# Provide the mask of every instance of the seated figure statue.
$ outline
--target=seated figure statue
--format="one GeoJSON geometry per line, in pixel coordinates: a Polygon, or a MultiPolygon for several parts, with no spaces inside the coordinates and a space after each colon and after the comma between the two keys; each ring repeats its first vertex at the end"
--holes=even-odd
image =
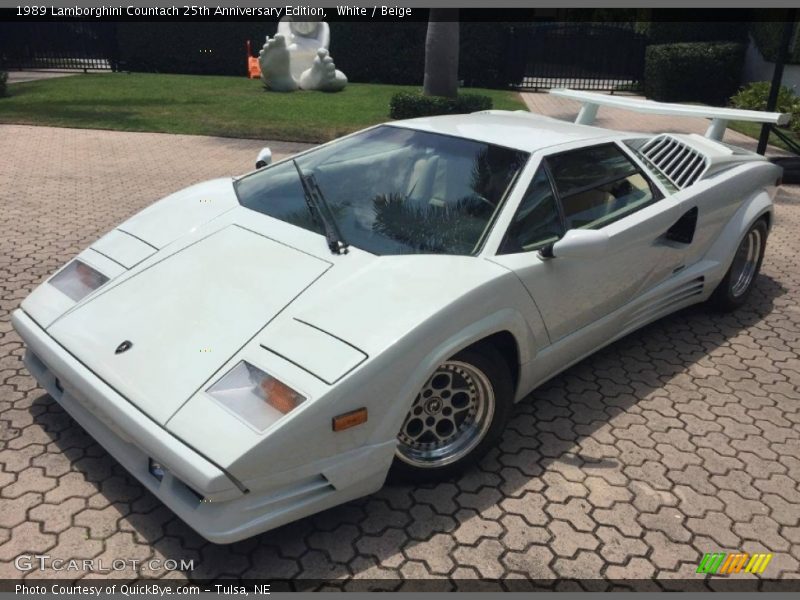
{"type": "Polygon", "coordinates": [[[286,16],[279,23],[276,35],[272,38],[268,37],[259,54],[259,61],[262,79],[267,88],[274,91],[292,91],[299,88],[306,90],[338,91],[344,88],[347,82],[346,76],[337,69],[328,51],[330,32],[328,24],[323,21],[314,22],[294,21],[286,16]]]}

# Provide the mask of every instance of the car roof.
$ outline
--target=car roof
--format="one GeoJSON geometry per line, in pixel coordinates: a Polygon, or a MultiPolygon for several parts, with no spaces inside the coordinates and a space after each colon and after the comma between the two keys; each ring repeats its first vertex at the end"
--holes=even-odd
{"type": "Polygon", "coordinates": [[[530,152],[534,152],[550,146],[579,141],[620,136],[621,132],[592,126],[580,125],[522,111],[509,111],[493,110],[469,114],[450,115],[418,118],[392,122],[387,124],[440,134],[455,136],[530,152]]]}

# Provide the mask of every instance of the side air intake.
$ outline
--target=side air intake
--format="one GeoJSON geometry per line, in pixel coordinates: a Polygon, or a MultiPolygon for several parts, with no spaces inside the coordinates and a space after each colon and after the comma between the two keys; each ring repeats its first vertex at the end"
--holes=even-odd
{"type": "Polygon", "coordinates": [[[680,140],[668,134],[662,134],[653,138],[641,147],[640,152],[648,162],[673,184],[681,190],[695,183],[707,169],[709,162],[707,158],[680,140]]]}

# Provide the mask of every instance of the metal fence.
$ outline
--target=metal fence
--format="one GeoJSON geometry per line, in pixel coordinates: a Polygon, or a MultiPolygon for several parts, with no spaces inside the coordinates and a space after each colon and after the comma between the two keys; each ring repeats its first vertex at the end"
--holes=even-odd
{"type": "Polygon", "coordinates": [[[48,22],[44,23],[0,23],[0,67],[7,69],[48,69],[91,70],[116,70],[117,44],[115,23],[48,22]]]}
{"type": "Polygon", "coordinates": [[[516,59],[523,63],[521,80],[511,83],[516,87],[533,90],[566,87],[578,89],[610,91],[639,89],[643,79],[646,38],[629,27],[590,23],[546,23],[517,30],[516,51],[521,54],[516,59]]]}

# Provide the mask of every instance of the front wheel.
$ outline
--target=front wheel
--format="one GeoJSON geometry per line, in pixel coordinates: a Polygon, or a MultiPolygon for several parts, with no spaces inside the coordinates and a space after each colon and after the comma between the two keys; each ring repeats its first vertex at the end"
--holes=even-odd
{"type": "Polygon", "coordinates": [[[762,264],[768,231],[766,222],[761,218],[747,232],[737,249],[730,267],[725,276],[713,293],[709,301],[710,305],[719,310],[726,311],[734,310],[742,305],[751,291],[762,264]]]}
{"type": "Polygon", "coordinates": [[[444,479],[455,475],[481,458],[494,444],[502,432],[513,402],[513,387],[508,365],[495,349],[488,347],[478,350],[466,350],[441,364],[420,390],[400,430],[394,463],[390,475],[393,480],[424,481],[444,479]]]}

